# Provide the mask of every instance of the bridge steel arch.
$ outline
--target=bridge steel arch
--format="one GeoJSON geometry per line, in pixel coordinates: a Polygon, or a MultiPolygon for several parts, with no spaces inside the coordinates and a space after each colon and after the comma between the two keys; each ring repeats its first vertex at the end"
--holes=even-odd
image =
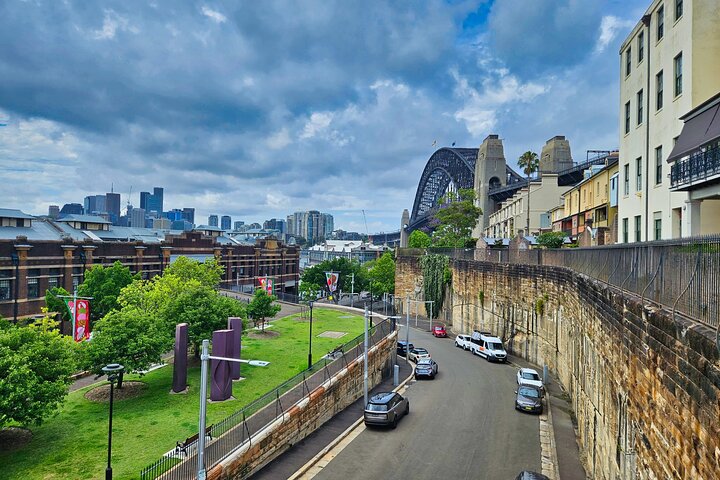
{"type": "Polygon", "coordinates": [[[414,230],[425,224],[439,200],[450,188],[459,189],[474,188],[475,167],[478,149],[468,148],[442,148],[433,153],[426,165],[419,182],[410,219],[410,230],[414,230]]]}

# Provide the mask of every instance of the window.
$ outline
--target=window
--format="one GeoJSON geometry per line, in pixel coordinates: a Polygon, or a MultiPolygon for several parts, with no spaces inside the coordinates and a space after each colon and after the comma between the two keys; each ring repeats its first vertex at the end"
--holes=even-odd
{"type": "Polygon", "coordinates": [[[682,91],[682,53],[679,53],[674,59],[675,86],[675,96],[681,95],[682,91]]]}
{"type": "Polygon", "coordinates": [[[643,120],[643,90],[640,90],[637,94],[637,125],[638,125],[642,124],[643,120]]]}
{"type": "Polygon", "coordinates": [[[624,167],[624,195],[629,195],[629,183],[630,185],[629,178],[629,164],[625,164],[624,167]]]}
{"type": "Polygon", "coordinates": [[[661,5],[657,11],[657,39],[658,41],[663,38],[664,34],[664,5],[661,5]]]}
{"type": "Polygon", "coordinates": [[[644,31],[641,31],[638,36],[638,63],[642,62],[642,61],[644,57],[644,31]]]}
{"type": "Polygon", "coordinates": [[[622,219],[623,229],[623,243],[628,243],[629,239],[628,222],[628,218],[624,218],[622,219]]]}
{"type": "Polygon", "coordinates": [[[642,157],[638,157],[636,160],[636,191],[641,191],[642,189],[642,157]]]}
{"type": "Polygon", "coordinates": [[[662,146],[658,146],[655,150],[655,181],[656,185],[662,184],[662,146]]]}
{"type": "Polygon", "coordinates": [[[634,217],[635,221],[635,241],[640,243],[641,239],[641,215],[640,217],[639,215],[634,217]]]}
{"type": "Polygon", "coordinates": [[[9,300],[11,299],[12,285],[12,281],[6,279],[4,280],[0,280],[0,301],[9,300]]]}
{"type": "Polygon", "coordinates": [[[39,283],[38,278],[28,278],[27,283],[28,291],[27,298],[37,298],[40,296],[39,291],[39,283]]]}
{"type": "Polygon", "coordinates": [[[631,46],[627,48],[625,56],[626,56],[625,60],[626,66],[626,76],[630,75],[631,71],[631,60],[632,56],[631,51],[631,46]]]}
{"type": "Polygon", "coordinates": [[[656,110],[660,110],[663,106],[663,71],[661,70],[656,76],[656,110]]]}
{"type": "Polygon", "coordinates": [[[49,277],[48,280],[48,287],[46,288],[50,289],[58,287],[59,283],[59,277],[49,277]]]}
{"type": "Polygon", "coordinates": [[[675,0],[675,20],[678,20],[683,14],[683,0],[675,0]]]}
{"type": "Polygon", "coordinates": [[[657,240],[661,240],[662,236],[661,237],[662,225],[662,220],[657,218],[654,221],[654,226],[655,234],[654,239],[657,240]]]}
{"type": "Polygon", "coordinates": [[[630,102],[628,101],[625,105],[625,134],[628,134],[630,130],[630,102]]]}

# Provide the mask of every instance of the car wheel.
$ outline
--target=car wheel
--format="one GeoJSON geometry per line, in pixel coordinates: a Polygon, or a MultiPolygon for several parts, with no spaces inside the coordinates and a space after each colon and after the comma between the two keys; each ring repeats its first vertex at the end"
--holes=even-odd
{"type": "Polygon", "coordinates": [[[408,415],[410,410],[409,409],[409,402],[406,403],[406,408],[404,414],[407,415],[408,415]]]}
{"type": "Polygon", "coordinates": [[[391,425],[391,428],[394,429],[397,427],[398,421],[397,417],[396,415],[391,425]]]}
{"type": "Polygon", "coordinates": [[[419,376],[418,378],[418,375],[416,375],[414,376],[415,380],[418,380],[419,376]]]}
{"type": "Polygon", "coordinates": [[[485,357],[487,362],[488,362],[492,361],[490,359],[490,355],[486,355],[486,357],[485,357]]]}

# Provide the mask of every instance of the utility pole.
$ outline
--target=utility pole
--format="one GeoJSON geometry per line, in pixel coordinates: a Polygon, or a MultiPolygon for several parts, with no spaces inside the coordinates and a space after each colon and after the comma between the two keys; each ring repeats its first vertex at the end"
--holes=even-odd
{"type": "Polygon", "coordinates": [[[354,273],[355,272],[351,273],[351,308],[355,307],[354,306],[354,273]]]}

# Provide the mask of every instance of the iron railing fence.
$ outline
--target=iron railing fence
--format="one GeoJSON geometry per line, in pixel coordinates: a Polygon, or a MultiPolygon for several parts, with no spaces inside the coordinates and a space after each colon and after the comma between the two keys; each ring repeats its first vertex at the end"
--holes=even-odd
{"type": "Polygon", "coordinates": [[[678,189],[703,181],[709,178],[720,174],[720,147],[713,147],[705,150],[697,152],[682,160],[675,162],[671,168],[671,188],[678,189]]]}
{"type": "MultiPolygon", "coordinates": [[[[291,407],[306,397],[312,391],[345,367],[363,353],[364,334],[361,334],[326,355],[309,369],[304,371],[283,383],[219,422],[215,422],[210,428],[205,451],[205,465],[208,470],[221,461],[235,450],[247,442],[251,442],[254,436],[272,422],[284,418],[284,413],[291,407]]],[[[197,441],[185,448],[187,453],[173,452],[164,456],[143,469],[140,475],[141,480],[159,479],[168,480],[195,480],[197,475],[197,441]]],[[[369,347],[374,345],[394,331],[394,323],[390,320],[382,320],[371,327],[369,331],[369,347]]],[[[390,374],[390,369],[382,374],[386,376],[390,374]]]]}
{"type": "MultiPolygon", "coordinates": [[[[720,235],[703,236],[661,241],[580,248],[542,249],[428,249],[432,253],[444,254],[454,259],[516,264],[547,265],[567,268],[576,272],[637,295],[643,300],[658,304],[716,329],[720,322],[720,235]]],[[[411,249],[399,254],[416,255],[411,249]]]]}

